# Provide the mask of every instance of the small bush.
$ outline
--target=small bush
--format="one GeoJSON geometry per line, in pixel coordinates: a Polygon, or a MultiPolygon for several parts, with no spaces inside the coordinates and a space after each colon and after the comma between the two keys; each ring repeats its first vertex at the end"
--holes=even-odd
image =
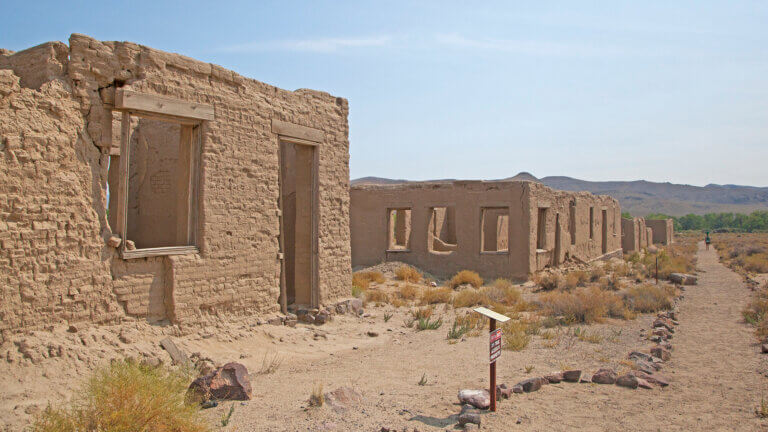
{"type": "Polygon", "coordinates": [[[309,400],[309,405],[313,407],[322,407],[325,401],[323,391],[323,383],[316,383],[313,387],[309,400]]]}
{"type": "Polygon", "coordinates": [[[434,307],[430,306],[428,307],[418,308],[412,309],[411,314],[413,318],[418,320],[419,319],[428,318],[432,316],[434,312],[434,307]]]}
{"type": "Polygon", "coordinates": [[[578,327],[573,330],[574,335],[581,341],[587,342],[595,344],[602,342],[603,336],[595,332],[589,332],[588,330],[578,327]]]}
{"type": "Polygon", "coordinates": [[[625,319],[629,317],[626,307],[619,296],[614,293],[604,291],[595,286],[586,288],[580,288],[570,292],[557,291],[541,294],[540,300],[546,312],[550,315],[562,315],[569,323],[587,323],[602,322],[606,316],[625,319]]]}
{"type": "Polygon", "coordinates": [[[761,400],[755,410],[756,415],[761,418],[768,418],[768,402],[765,398],[761,398],[761,400]]]}
{"type": "Polygon", "coordinates": [[[605,270],[601,267],[595,267],[590,271],[589,276],[589,281],[592,282],[596,282],[602,277],[606,275],[606,274],[605,270]]]}
{"type": "Polygon", "coordinates": [[[542,290],[548,291],[564,287],[564,279],[560,274],[552,272],[546,272],[534,275],[534,282],[541,287],[542,290]]]}
{"type": "Polygon", "coordinates": [[[154,431],[199,432],[208,431],[207,422],[200,413],[197,404],[187,397],[187,390],[192,377],[188,372],[164,367],[151,367],[131,361],[115,361],[108,366],[97,370],[67,408],[57,408],[47,407],[34,421],[30,429],[33,432],[89,432],[112,431],[154,431]]]}
{"type": "Polygon", "coordinates": [[[617,273],[613,273],[600,279],[600,287],[605,290],[612,291],[616,291],[622,289],[624,285],[621,280],[617,273]]]}
{"type": "Polygon", "coordinates": [[[417,328],[419,331],[426,330],[435,330],[441,327],[442,323],[442,318],[440,318],[433,320],[430,318],[420,318],[417,324],[417,328]]]}
{"type": "Polygon", "coordinates": [[[488,300],[484,293],[475,289],[469,288],[460,291],[456,293],[453,297],[453,304],[454,308],[469,307],[478,305],[487,304],[488,300]]]}
{"type": "Polygon", "coordinates": [[[436,304],[445,303],[450,303],[453,293],[452,289],[445,287],[439,287],[423,290],[420,301],[422,305],[436,304]]]}
{"type": "Polygon", "coordinates": [[[502,348],[506,350],[517,351],[521,351],[529,344],[531,337],[526,331],[527,327],[526,323],[519,321],[511,320],[501,324],[503,344],[502,348]]]}
{"type": "Polygon", "coordinates": [[[743,258],[743,268],[748,271],[758,273],[768,273],[768,254],[762,253],[754,253],[756,254],[749,255],[743,258]]]}
{"type": "Polygon", "coordinates": [[[520,291],[512,285],[512,283],[505,279],[496,279],[491,286],[483,288],[482,291],[486,298],[493,302],[507,306],[511,306],[519,302],[522,297],[520,291]]]}
{"type": "Polygon", "coordinates": [[[365,292],[365,303],[385,303],[388,301],[388,297],[387,293],[377,289],[370,289],[365,292]]]}
{"type": "Polygon", "coordinates": [[[415,285],[406,284],[400,288],[399,293],[401,298],[407,300],[412,300],[416,299],[419,293],[419,290],[415,285]]]}
{"type": "Polygon", "coordinates": [[[453,322],[453,323],[447,334],[447,339],[459,339],[469,332],[470,328],[465,324],[461,323],[458,318],[453,322]]]}
{"type": "Polygon", "coordinates": [[[583,286],[589,281],[589,274],[585,271],[581,270],[577,270],[568,273],[565,277],[565,287],[568,289],[572,289],[583,286]]]}
{"type": "Polygon", "coordinates": [[[368,289],[371,282],[379,283],[380,284],[385,282],[385,279],[382,273],[377,271],[361,271],[353,273],[352,283],[353,287],[357,287],[364,291],[368,289]]]}
{"type": "Polygon", "coordinates": [[[624,295],[626,304],[633,310],[638,312],[645,313],[655,312],[668,309],[672,307],[675,290],[673,286],[667,285],[658,285],[646,283],[629,288],[624,295]]]}
{"type": "Polygon", "coordinates": [[[483,280],[477,272],[466,270],[462,270],[452,277],[450,281],[448,281],[446,285],[450,288],[453,289],[461,285],[468,284],[476,288],[480,288],[483,284],[483,280]]]}
{"type": "Polygon", "coordinates": [[[397,279],[407,282],[418,283],[422,276],[419,271],[412,267],[408,265],[403,265],[396,270],[395,273],[397,279]]]}
{"type": "Polygon", "coordinates": [[[282,359],[277,351],[272,353],[265,353],[263,358],[261,367],[258,374],[269,374],[273,373],[278,369],[282,362],[282,359]]]}
{"type": "Polygon", "coordinates": [[[352,296],[357,298],[361,297],[364,291],[363,290],[363,289],[357,286],[353,285],[351,291],[352,296]]]}

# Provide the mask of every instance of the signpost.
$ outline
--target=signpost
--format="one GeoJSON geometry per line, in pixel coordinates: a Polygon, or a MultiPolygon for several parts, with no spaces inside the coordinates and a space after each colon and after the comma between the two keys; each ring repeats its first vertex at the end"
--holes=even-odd
{"type": "Polygon", "coordinates": [[[511,318],[483,307],[478,307],[473,310],[489,318],[489,326],[490,330],[489,337],[490,386],[490,395],[491,401],[490,410],[496,412],[496,360],[501,356],[502,336],[502,330],[496,328],[496,322],[498,321],[502,323],[507,321],[511,318]]]}

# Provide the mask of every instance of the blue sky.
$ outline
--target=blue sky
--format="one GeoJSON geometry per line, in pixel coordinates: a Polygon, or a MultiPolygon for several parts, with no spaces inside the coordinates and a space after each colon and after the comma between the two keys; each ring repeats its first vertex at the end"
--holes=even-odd
{"type": "Polygon", "coordinates": [[[724,183],[768,186],[768,2],[659,1],[467,2],[432,1],[180,2],[61,2],[4,0],[0,47],[17,50],[50,40],[66,40],[74,31],[105,40],[128,40],[222,65],[247,76],[287,89],[314,88],[350,99],[351,177],[374,176],[415,179],[446,178],[504,178],[526,170],[537,176],[566,175],[591,180],[646,180],[693,184],[724,183]]]}

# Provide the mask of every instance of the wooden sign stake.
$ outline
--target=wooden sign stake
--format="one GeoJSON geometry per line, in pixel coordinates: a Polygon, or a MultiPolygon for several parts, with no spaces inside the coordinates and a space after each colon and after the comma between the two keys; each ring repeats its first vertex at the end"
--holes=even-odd
{"type": "Polygon", "coordinates": [[[497,334],[496,323],[498,321],[502,323],[507,321],[511,318],[483,307],[477,307],[474,311],[488,317],[489,321],[490,373],[490,411],[495,412],[497,408],[496,387],[496,360],[500,357],[501,349],[501,330],[499,329],[497,334]]]}

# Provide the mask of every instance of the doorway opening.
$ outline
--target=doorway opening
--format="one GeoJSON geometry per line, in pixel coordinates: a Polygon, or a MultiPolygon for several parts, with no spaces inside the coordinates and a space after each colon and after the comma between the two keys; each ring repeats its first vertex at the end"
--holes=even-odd
{"type": "Polygon", "coordinates": [[[317,303],[316,276],[316,249],[317,245],[316,202],[316,175],[317,161],[316,146],[301,144],[285,140],[280,140],[280,191],[281,233],[280,242],[282,257],[282,272],[281,281],[283,298],[280,303],[286,306],[299,305],[314,307],[317,303]]]}
{"type": "Polygon", "coordinates": [[[547,208],[538,208],[537,229],[537,240],[536,245],[537,249],[543,250],[547,249],[547,232],[546,228],[547,216],[547,208]]]}
{"type": "Polygon", "coordinates": [[[608,227],[607,210],[603,209],[602,212],[602,225],[601,229],[602,233],[602,253],[605,254],[607,253],[608,231],[608,227]]]}
{"type": "Polygon", "coordinates": [[[562,232],[561,234],[560,217],[560,213],[556,213],[555,218],[555,241],[553,259],[553,264],[557,265],[561,264],[560,256],[561,252],[561,238],[562,232]]]}

